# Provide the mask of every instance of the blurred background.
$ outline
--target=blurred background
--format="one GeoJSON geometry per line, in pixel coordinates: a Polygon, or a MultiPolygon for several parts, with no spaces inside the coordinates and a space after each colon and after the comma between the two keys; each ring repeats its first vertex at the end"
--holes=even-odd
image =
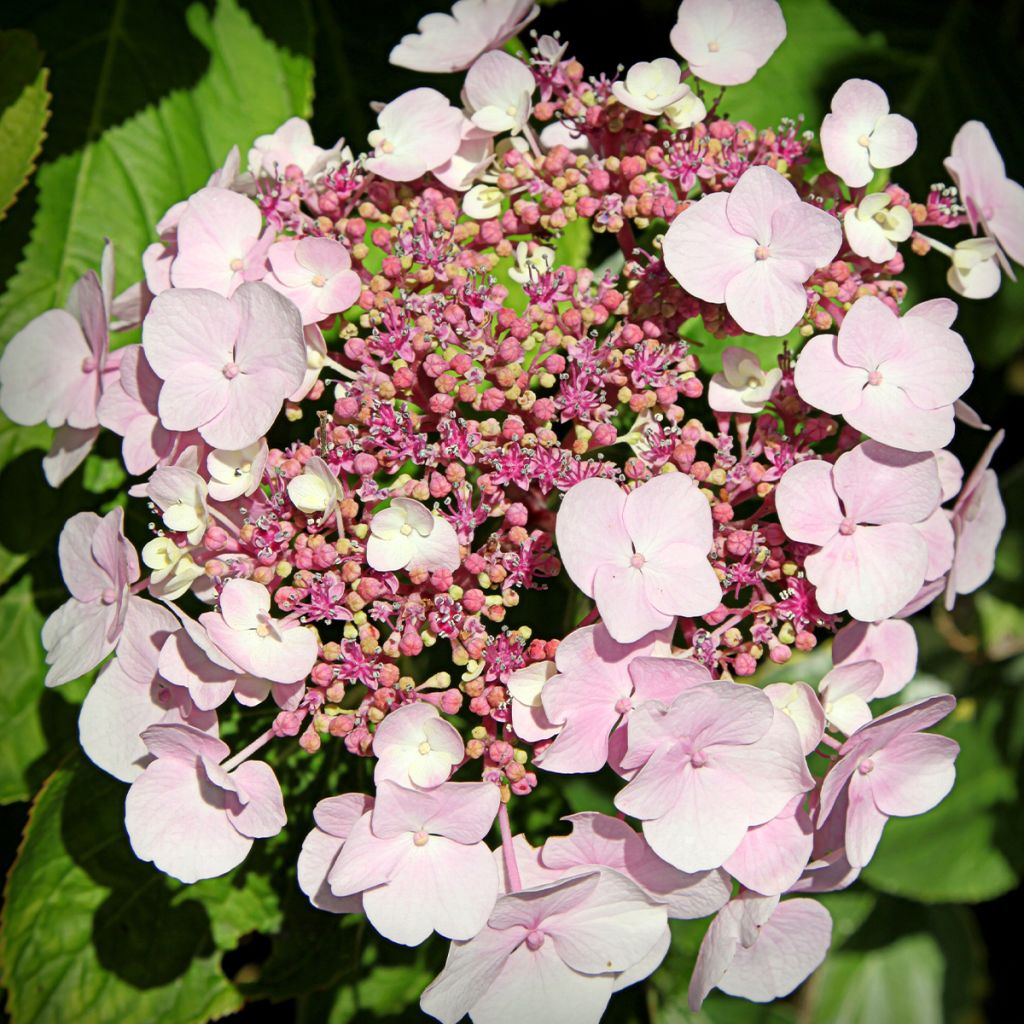
{"type": "MultiPolygon", "coordinates": [[[[48,431],[0,425],[0,727],[0,857],[5,871],[14,863],[32,802],[32,865],[10,890],[0,954],[13,1024],[204,1021],[232,1013],[235,1021],[420,1021],[416,997],[444,958],[439,939],[414,952],[376,943],[360,922],[311,912],[289,874],[303,829],[257,855],[234,876],[184,889],[133,859],[120,824],[122,787],[77,759],[74,721],[87,682],[43,693],[38,626],[63,598],[55,556],[56,537],[65,518],[81,508],[110,508],[125,483],[110,436],[61,492],[49,491],[38,468],[48,431]]],[[[357,152],[374,122],[370,100],[387,100],[424,80],[386,63],[389,49],[436,5],[418,0],[373,4],[334,0],[163,2],[148,0],[37,0],[31,5],[0,2],[0,209],[34,164],[38,167],[0,221],[0,343],[44,309],[63,304],[73,279],[98,263],[105,235],[116,243],[120,288],[139,278],[139,256],[165,208],[202,185],[234,142],[242,147],[295,113],[309,115],[321,146],[344,134],[357,152]]],[[[795,997],[764,1008],[714,995],[699,1016],[686,1011],[684,990],[705,924],[679,923],[670,957],[652,979],[615,997],[605,1019],[628,1024],[930,1024],[1015,1019],[1020,874],[1024,866],[1021,790],[1024,747],[1024,433],[1019,416],[1024,388],[1024,282],[1006,282],[994,300],[962,302],[957,324],[978,364],[968,402],[1007,438],[994,459],[1009,519],[992,582],[949,614],[933,607],[914,620],[922,651],[918,677],[902,699],[952,689],[961,703],[946,731],[962,744],[956,788],[939,809],[918,819],[891,820],[875,860],[855,887],[825,900],[835,920],[835,946],[824,966],[795,997]]],[[[836,87],[849,76],[875,79],[919,129],[919,151],[894,177],[918,199],[946,176],[942,164],[956,130],[969,118],[986,122],[1013,178],[1024,180],[1024,122],[1021,116],[1022,2],[782,0],[790,37],[752,84],[729,91],[723,109],[765,128],[800,112],[815,131],[836,87]]],[[[544,4],[534,30],[560,33],[590,75],[666,55],[677,3],[639,0],[613,5],[566,0],[544,4]]],[[[947,294],[944,258],[908,256],[910,302],[947,294]]],[[[969,469],[988,436],[961,427],[952,448],[969,469]]],[[[826,650],[783,674],[813,682],[830,666],[826,650]]],[[[539,799],[529,829],[546,826],[566,805],[539,799]]],[[[602,794],[566,786],[571,808],[600,806],[602,794]]],[[[429,83],[456,98],[460,76],[436,76],[429,83]]]]}

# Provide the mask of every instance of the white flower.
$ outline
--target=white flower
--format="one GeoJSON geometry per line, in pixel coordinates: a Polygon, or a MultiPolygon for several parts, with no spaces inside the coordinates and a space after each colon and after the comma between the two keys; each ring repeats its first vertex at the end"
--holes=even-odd
{"type": "Polygon", "coordinates": [[[177,600],[187,591],[196,579],[204,575],[204,569],[195,563],[190,554],[168,537],[157,537],[146,544],[141,551],[143,564],[152,570],[149,589],[151,595],[162,600],[171,601],[177,600]]]}
{"type": "Polygon", "coordinates": [[[263,438],[239,451],[214,450],[207,457],[206,463],[210,478],[208,489],[209,496],[218,501],[229,501],[243,495],[251,495],[260,486],[268,455],[267,439],[263,438]]]}
{"type": "Polygon", "coordinates": [[[503,132],[519,133],[523,130],[532,110],[532,97],[536,84],[533,74],[527,65],[508,54],[500,51],[487,52],[475,62],[467,74],[463,91],[464,102],[472,112],[471,119],[474,125],[492,134],[503,132]]]}
{"type": "Polygon", "coordinates": [[[370,535],[366,549],[367,560],[371,567],[382,572],[395,571],[403,568],[428,570],[445,569],[455,571],[461,560],[458,538],[449,521],[435,516],[421,503],[405,497],[395,497],[389,507],[375,514],[370,522],[370,535]]]}
{"type": "Polygon", "coordinates": [[[766,372],[762,370],[758,356],[752,352],[737,346],[728,346],[723,353],[723,370],[713,375],[708,389],[708,402],[713,411],[746,414],[756,414],[762,411],[782,376],[782,371],[777,367],[766,372]]]}
{"type": "Polygon", "coordinates": [[[612,91],[617,100],[625,106],[645,114],[656,116],[683,99],[691,91],[689,86],[680,81],[681,74],[678,62],[670,58],[659,58],[652,62],[637,62],[629,70],[624,81],[613,82],[612,91]]]}
{"type": "Polygon", "coordinates": [[[985,237],[977,237],[958,242],[951,254],[951,265],[947,273],[947,282],[954,291],[967,298],[982,299],[990,297],[998,291],[1001,281],[1001,273],[998,260],[999,250],[995,241],[985,237]]]}
{"type": "Polygon", "coordinates": [[[693,126],[703,121],[707,113],[705,105],[701,99],[687,87],[687,93],[677,102],[666,108],[664,114],[676,131],[680,131],[693,126]]]}
{"type": "Polygon", "coordinates": [[[900,205],[892,205],[891,195],[884,192],[867,194],[855,209],[848,210],[843,219],[845,233],[851,249],[857,254],[880,264],[888,262],[897,253],[897,244],[909,238],[913,230],[913,220],[908,210],[900,205]]]}
{"type": "Polygon", "coordinates": [[[288,496],[294,506],[307,515],[320,514],[325,520],[344,496],[340,483],[325,462],[317,455],[307,461],[301,474],[291,479],[287,485],[288,496]]]}
{"type": "Polygon", "coordinates": [[[509,270],[509,278],[520,284],[524,284],[550,272],[554,264],[555,254],[553,249],[539,245],[530,254],[527,243],[521,242],[517,245],[516,254],[516,265],[509,270]]]}
{"type": "Polygon", "coordinates": [[[470,189],[464,196],[462,206],[464,214],[474,219],[481,220],[492,219],[501,216],[504,193],[494,185],[480,184],[470,189]]]}

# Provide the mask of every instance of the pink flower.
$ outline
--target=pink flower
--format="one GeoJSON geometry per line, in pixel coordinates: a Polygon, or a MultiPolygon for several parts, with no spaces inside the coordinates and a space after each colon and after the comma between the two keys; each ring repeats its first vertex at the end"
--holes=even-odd
{"type": "Polygon", "coordinates": [[[433,169],[434,176],[445,185],[456,191],[465,191],[485,173],[494,155],[494,146],[492,134],[475,126],[467,117],[462,124],[460,147],[447,162],[433,169]]]}
{"type": "Polygon", "coordinates": [[[269,286],[291,300],[299,309],[303,324],[313,324],[351,307],[359,297],[361,286],[359,277],[351,268],[351,259],[347,248],[339,242],[327,238],[307,237],[302,239],[287,239],[276,243],[269,248],[268,257],[272,273],[265,280],[269,286]]]}
{"type": "Polygon", "coordinates": [[[954,606],[956,595],[973,592],[986,582],[994,570],[996,550],[1006,523],[1006,512],[999,491],[998,480],[994,471],[988,468],[992,457],[1004,438],[1004,431],[1000,430],[992,439],[978,463],[964,484],[954,506],[951,518],[955,540],[955,551],[945,591],[945,605],[948,611],[954,606]]]}
{"type": "Polygon", "coordinates": [[[370,535],[366,549],[367,561],[372,568],[382,572],[391,572],[401,569],[456,570],[461,562],[458,538],[452,525],[445,519],[434,515],[421,503],[409,498],[395,497],[388,508],[375,513],[370,523],[370,535]]]}
{"type": "Polygon", "coordinates": [[[812,855],[814,831],[810,816],[805,807],[805,795],[801,793],[792,798],[777,816],[765,823],[749,828],[737,848],[722,865],[745,888],[767,896],[774,896],[789,890],[799,879],[812,855]]]}
{"type": "Polygon", "coordinates": [[[525,127],[532,109],[532,95],[536,88],[536,81],[529,67],[509,54],[499,51],[490,51],[476,60],[466,75],[463,96],[470,110],[472,123],[477,127],[492,134],[509,131],[517,135],[525,127]]]}
{"type": "Polygon", "coordinates": [[[955,316],[956,306],[946,300],[922,303],[900,317],[875,296],[865,296],[855,302],[843,320],[838,335],[820,335],[808,340],[797,361],[794,378],[799,396],[809,404],[833,415],[842,415],[854,428],[889,446],[909,451],[933,451],[949,443],[954,434],[954,403],[973,380],[973,362],[961,336],[950,329],[950,311],[955,316]]]}
{"type": "Polygon", "coordinates": [[[571,1021],[575,1024],[598,1024],[613,992],[646,976],[632,969],[644,962],[647,974],[658,965],[648,955],[664,936],[667,911],[630,880],[609,868],[594,872],[500,896],[485,927],[469,941],[452,943],[444,970],[421,995],[420,1009],[446,1024],[457,1024],[468,1012],[475,1024],[506,1024],[511,1020],[571,1021]]]}
{"type": "Polygon", "coordinates": [[[651,116],[661,115],[669,108],[691,94],[689,85],[680,81],[681,74],[678,62],[670,58],[659,58],[651,62],[638,62],[630,67],[624,80],[617,81],[612,84],[613,95],[620,103],[629,108],[651,116]]]}
{"type": "Polygon", "coordinates": [[[123,437],[122,458],[129,473],[135,476],[142,475],[159,463],[173,462],[187,447],[203,444],[196,431],[181,433],[167,430],[159,421],[158,404],[162,382],[149,365],[141,345],[132,345],[122,349],[119,374],[105,386],[97,407],[97,416],[101,425],[123,437]]]}
{"type": "Polygon", "coordinates": [[[690,983],[688,996],[690,1009],[697,1013],[711,989],[717,987],[727,994],[757,1002],[768,1002],[788,994],[806,979],[823,961],[831,942],[832,924],[829,912],[816,900],[794,899],[780,903],[777,896],[765,897],[744,893],[730,903],[716,916],[703,940],[690,983]]]}
{"type": "Polygon", "coordinates": [[[141,774],[149,754],[140,734],[151,725],[166,723],[187,724],[216,736],[218,719],[214,713],[195,708],[186,690],[172,685],[160,676],[158,669],[159,652],[166,639],[179,628],[177,619],[159,603],[140,599],[129,602],[124,629],[117,648],[117,657],[107,664],[87,693],[79,715],[78,728],[81,745],[92,762],[116,778],[130,783],[141,774]]]}
{"type": "Polygon", "coordinates": [[[207,187],[194,194],[187,202],[177,225],[177,253],[171,265],[170,274],[174,289],[201,288],[229,297],[245,282],[259,281],[266,275],[265,257],[275,235],[272,230],[263,231],[263,219],[258,206],[251,199],[228,189],[207,187]]]}
{"type": "Polygon", "coordinates": [[[353,913],[362,911],[361,893],[338,898],[330,890],[327,879],[345,842],[359,819],[370,812],[374,805],[374,798],[360,793],[348,793],[319,801],[313,811],[316,827],[308,833],[303,843],[297,862],[297,879],[300,887],[316,908],[334,913],[353,913]]]}
{"type": "Polygon", "coordinates": [[[621,819],[593,812],[584,812],[567,816],[562,819],[572,823],[572,834],[548,838],[539,854],[539,864],[550,871],[560,871],[563,876],[584,873],[599,867],[611,868],[632,881],[654,899],[665,904],[670,919],[696,919],[715,912],[726,903],[731,892],[731,885],[725,872],[718,870],[688,874],[673,867],[657,856],[642,837],[621,819]]]}
{"type": "Polygon", "coordinates": [[[831,111],[823,120],[820,136],[825,161],[828,169],[844,180],[847,185],[857,188],[868,185],[876,168],[891,168],[903,163],[913,155],[917,145],[917,133],[913,124],[901,115],[889,113],[889,102],[884,90],[873,82],[862,79],[850,79],[839,88],[832,98],[831,111]]]}
{"type": "Polygon", "coordinates": [[[539,7],[531,0],[457,0],[449,14],[431,13],[420,19],[417,33],[407,35],[392,49],[389,59],[392,64],[422,72],[446,72],[466,70],[482,52],[499,48],[533,20],[539,14],[539,7]]]}
{"type": "Polygon", "coordinates": [[[883,677],[883,668],[879,662],[868,660],[842,664],[835,667],[822,678],[819,685],[824,714],[830,726],[849,736],[871,721],[872,717],[868,702],[876,696],[883,677]]]}
{"type": "MultiPolygon", "coordinates": [[[[976,232],[979,222],[986,234],[994,238],[1005,253],[1017,263],[1024,264],[1024,187],[1006,176],[1004,163],[986,126],[978,121],[968,121],[959,130],[953,141],[951,155],[945,160],[945,166],[954,179],[966,208],[972,229],[976,232]]],[[[1004,265],[1009,273],[1009,267],[1004,258],[1004,265]]]]}
{"type": "Polygon", "coordinates": [[[378,785],[388,780],[402,786],[433,788],[445,783],[453,771],[465,758],[465,748],[461,737],[454,727],[442,718],[434,705],[427,702],[418,702],[401,707],[392,712],[381,722],[374,735],[373,752],[377,759],[373,780],[378,785]]]}
{"type": "Polygon", "coordinates": [[[350,162],[353,157],[340,139],[329,151],[314,144],[312,129],[307,121],[297,116],[287,120],[271,134],[258,136],[248,154],[248,170],[254,176],[283,177],[288,167],[294,166],[299,168],[307,179],[314,179],[342,161],[350,162]]]}
{"type": "Polygon", "coordinates": [[[766,403],[772,396],[782,376],[782,371],[778,366],[763,372],[758,354],[737,346],[727,346],[722,353],[723,369],[712,376],[708,389],[708,403],[712,410],[719,412],[755,415],[763,410],[766,403]]]}
{"type": "Polygon", "coordinates": [[[721,587],[707,557],[712,544],[710,505],[690,478],[677,473],[658,476],[627,494],[611,480],[593,477],[576,484],[566,494],[556,519],[556,537],[563,566],[577,587],[595,600],[609,634],[618,643],[632,643],[652,631],[669,627],[677,615],[703,615],[721,602],[721,587]]]}
{"type": "Polygon", "coordinates": [[[825,721],[821,705],[816,694],[806,683],[774,683],[764,687],[764,694],[768,696],[777,712],[784,714],[790,719],[796,730],[802,753],[807,757],[819,746],[824,732],[825,721]]]}
{"type": "Polygon", "coordinates": [[[151,861],[162,871],[186,883],[225,874],[244,860],[256,839],[274,837],[287,823],[280,787],[271,767],[263,762],[248,761],[227,772],[221,765],[230,751],[222,741],[185,725],[155,725],[145,730],[142,737],[154,759],[132,784],[126,799],[125,822],[132,848],[139,860],[151,861]]]}
{"type": "Polygon", "coordinates": [[[833,663],[837,666],[872,660],[882,666],[883,676],[872,696],[876,699],[891,696],[899,692],[913,677],[917,663],[918,647],[914,628],[907,622],[896,618],[874,623],[852,622],[837,633],[832,646],[833,663]]]}
{"type": "Polygon", "coordinates": [[[948,737],[920,732],[947,716],[957,703],[951,695],[941,695],[905,705],[879,717],[854,733],[839,750],[841,757],[832,767],[822,785],[818,821],[824,823],[834,814],[845,827],[845,851],[850,865],[862,868],[872,859],[888,816],[917,816],[936,806],[951,790],[955,777],[954,761],[960,746],[948,737]]]}
{"type": "Polygon", "coordinates": [[[66,309],[50,309],[32,320],[10,340],[0,355],[0,410],[16,424],[33,425],[44,422],[57,430],[51,449],[42,462],[48,483],[57,488],[86,458],[98,434],[97,406],[104,388],[116,378],[121,353],[110,354],[106,298],[97,274],[91,270],[77,281],[70,292],[66,309]]]}
{"type": "Polygon", "coordinates": [[[709,302],[725,304],[730,314],[745,332],[768,336],[785,335],[798,323],[808,307],[804,283],[816,269],[829,263],[840,249],[843,231],[834,216],[801,200],[794,187],[775,170],[759,165],[745,171],[733,191],[708,194],[688,207],[671,223],[663,244],[665,265],[674,278],[692,295],[709,302]]]}
{"type": "Polygon", "coordinates": [[[806,576],[815,587],[818,607],[830,614],[846,611],[863,622],[875,622],[895,614],[917,593],[925,579],[928,563],[928,547],[914,525],[927,519],[938,505],[940,494],[936,462],[932,454],[910,454],[869,441],[840,456],[834,467],[821,460],[804,461],[788,469],[776,488],[776,506],[781,526],[790,539],[820,547],[805,559],[806,576]]]}
{"type": "Polygon", "coordinates": [[[738,848],[749,827],[770,821],[797,795],[813,787],[794,728],[785,715],[777,715],[769,698],[754,688],[733,683],[711,682],[686,690],[668,706],[654,701],[638,708],[629,720],[627,752],[621,761],[625,770],[640,769],[614,801],[618,809],[642,820],[644,836],[656,854],[684,872],[693,872],[718,867],[738,848]]]}
{"type": "Polygon", "coordinates": [[[774,0],[683,0],[678,10],[678,20],[670,35],[671,46],[690,64],[690,69],[696,77],[717,85],[735,85],[749,81],[757,70],[765,64],[786,37],[786,24],[779,4],[774,0]]]}
{"type": "Polygon", "coordinates": [[[419,945],[434,931],[449,938],[468,940],[484,927],[498,894],[498,873],[490,851],[483,839],[492,826],[500,801],[499,789],[491,783],[447,783],[427,792],[409,790],[390,781],[378,782],[377,798],[371,813],[360,818],[352,827],[327,877],[332,894],[342,898],[362,891],[363,910],[372,925],[388,940],[411,946],[419,945]]]}
{"type": "Polygon", "coordinates": [[[317,657],[318,645],[316,635],[310,627],[273,618],[270,614],[271,596],[266,587],[252,580],[230,578],[221,590],[217,612],[202,613],[199,620],[215,644],[237,665],[246,672],[280,683],[293,683],[304,679],[312,669],[317,657]]]}
{"type": "Polygon", "coordinates": [[[237,451],[258,440],[273,424],[286,397],[298,387],[306,372],[306,351],[300,316],[294,304],[262,283],[242,285],[230,300],[205,289],[172,289],[156,297],[143,326],[143,346],[148,363],[163,382],[157,403],[161,422],[167,430],[186,431],[196,429],[212,447],[237,451]]]}
{"type": "Polygon", "coordinates": [[[547,719],[560,724],[560,732],[553,742],[535,761],[546,770],[565,773],[596,772],[608,761],[609,735],[621,723],[628,721],[632,710],[648,700],[661,700],[668,703],[684,689],[710,681],[711,675],[704,666],[688,660],[649,656],[661,651],[667,653],[671,638],[671,628],[650,634],[631,644],[619,644],[612,639],[606,627],[602,624],[578,629],[560,644],[555,658],[561,672],[545,685],[541,697],[547,719]]]}
{"type": "Polygon", "coordinates": [[[560,731],[560,725],[549,720],[545,714],[542,702],[542,693],[545,683],[557,673],[555,662],[541,661],[517,670],[510,675],[506,685],[511,701],[512,726],[516,736],[531,743],[552,737],[560,731]]]}
{"type": "Polygon", "coordinates": [[[398,182],[411,181],[447,163],[461,146],[463,114],[451,105],[441,93],[429,88],[417,88],[403,94],[388,104],[378,115],[378,128],[369,134],[369,144],[375,148],[375,154],[365,160],[368,170],[388,180],[398,182]]]}
{"type": "Polygon", "coordinates": [[[62,577],[72,596],[49,617],[43,627],[42,640],[49,668],[45,682],[47,686],[57,686],[77,678],[95,667],[113,650],[123,630],[131,599],[129,587],[141,577],[137,554],[123,534],[123,509],[117,507],[102,518],[91,512],[81,512],[71,517],[63,527],[58,544],[62,577]]]}

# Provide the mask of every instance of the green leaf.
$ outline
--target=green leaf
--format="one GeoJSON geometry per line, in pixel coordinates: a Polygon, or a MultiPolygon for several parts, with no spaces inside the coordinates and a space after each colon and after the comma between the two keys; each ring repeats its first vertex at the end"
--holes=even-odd
{"type": "Polygon", "coordinates": [[[777,126],[782,118],[805,114],[807,126],[817,132],[822,118],[829,108],[831,96],[856,63],[884,50],[884,41],[878,32],[864,38],[827,0],[785,0],[784,9],[787,25],[787,37],[765,66],[758,71],[751,82],[726,89],[721,109],[735,119],[745,119],[761,129],[777,126]]]}
{"type": "Polygon", "coordinates": [[[1013,768],[1002,760],[995,734],[1003,716],[1001,702],[991,697],[974,718],[973,702],[963,701],[957,719],[936,730],[956,740],[961,747],[957,763],[957,780],[951,793],[935,809],[914,818],[890,818],[874,858],[862,875],[876,890],[927,902],[976,902],[996,897],[1015,888],[1019,880],[1020,814],[1013,768]]]}
{"type": "Polygon", "coordinates": [[[419,965],[377,965],[356,985],[346,986],[337,990],[326,1018],[320,1017],[328,1024],[348,1024],[362,1013],[368,1013],[374,1017],[396,1016],[408,1007],[417,1003],[420,995],[433,978],[433,972],[419,965]]]}
{"type": "MultiPolygon", "coordinates": [[[[202,186],[235,143],[244,155],[254,136],[274,129],[290,116],[308,114],[312,95],[312,70],[309,58],[274,45],[235,0],[217,0],[211,11],[196,2],[187,9],[187,26],[205,69],[192,87],[168,89],[159,57],[150,64],[141,59],[163,35],[181,35],[180,10],[174,5],[142,6],[119,0],[101,31],[105,40],[100,72],[94,83],[89,112],[91,136],[81,149],[49,157],[38,171],[39,202],[30,242],[0,304],[0,338],[6,339],[46,308],[62,305],[73,281],[87,269],[97,265],[105,236],[115,242],[120,287],[140,278],[138,260],[145,245],[155,239],[154,225],[168,207],[202,186]],[[124,78],[136,90],[133,95],[153,99],[153,103],[100,134],[115,103],[123,103],[124,78]]],[[[304,4],[288,16],[297,24],[309,24],[304,4]]],[[[168,53],[159,54],[166,66],[168,53]]]]}
{"type": "Polygon", "coordinates": [[[26,576],[0,596],[0,633],[5,639],[4,657],[0,661],[0,721],[5,722],[5,740],[0,746],[0,804],[29,799],[35,787],[28,777],[31,766],[47,751],[47,741],[43,728],[39,698],[43,691],[45,664],[39,636],[43,621],[34,604],[30,577],[26,576]]]}
{"type": "Polygon", "coordinates": [[[582,218],[568,223],[564,229],[555,246],[555,265],[568,265],[578,269],[586,267],[588,263],[593,235],[589,223],[582,218]]]}
{"type": "Polygon", "coordinates": [[[83,761],[56,772],[35,801],[18,858],[8,878],[0,954],[13,1024],[44,1024],[55,1021],[165,1021],[177,1024],[200,1024],[238,1009],[243,997],[223,973],[220,962],[223,952],[234,947],[243,934],[277,922],[268,880],[252,872],[241,872],[188,887],[178,884],[135,858],[124,833],[123,819],[124,786],[83,761]]]}
{"type": "Polygon", "coordinates": [[[17,30],[0,32],[0,221],[30,177],[42,147],[49,113],[50,96],[47,90],[48,69],[42,67],[42,55],[33,36],[28,32],[17,30]]]}

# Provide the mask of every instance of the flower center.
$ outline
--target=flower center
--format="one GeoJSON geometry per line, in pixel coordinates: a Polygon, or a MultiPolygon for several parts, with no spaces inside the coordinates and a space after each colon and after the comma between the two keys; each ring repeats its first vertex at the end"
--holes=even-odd
{"type": "Polygon", "coordinates": [[[690,760],[691,766],[695,768],[703,768],[707,763],[707,757],[705,753],[701,751],[697,751],[692,754],[690,760]]]}
{"type": "Polygon", "coordinates": [[[223,376],[229,380],[233,379],[240,373],[240,367],[234,362],[232,361],[225,364],[222,370],[223,376]]]}
{"type": "Polygon", "coordinates": [[[860,146],[864,148],[868,148],[870,144],[870,138],[868,134],[862,134],[857,141],[860,146]]]}
{"type": "Polygon", "coordinates": [[[394,144],[385,138],[380,144],[380,150],[386,154],[394,153],[394,144]]]}
{"type": "Polygon", "coordinates": [[[645,563],[646,559],[641,553],[634,553],[630,560],[630,565],[639,570],[645,563]]]}
{"type": "Polygon", "coordinates": [[[843,536],[849,536],[853,534],[857,528],[857,524],[851,517],[846,517],[841,521],[839,528],[839,533],[843,536]]]}
{"type": "Polygon", "coordinates": [[[84,374],[89,374],[94,372],[97,368],[98,363],[94,357],[90,355],[83,360],[81,368],[84,374]]]}
{"type": "Polygon", "coordinates": [[[425,755],[430,753],[432,749],[430,743],[427,741],[422,741],[418,746],[418,751],[420,755],[425,755]]]}
{"type": "Polygon", "coordinates": [[[858,767],[858,771],[863,775],[869,774],[873,771],[874,765],[870,758],[867,758],[861,762],[858,767]]]}
{"type": "Polygon", "coordinates": [[[101,600],[103,604],[108,605],[115,603],[118,595],[116,590],[113,588],[105,588],[101,595],[101,600]]]}
{"type": "Polygon", "coordinates": [[[708,51],[712,53],[716,53],[720,51],[720,43],[716,40],[712,40],[707,45],[708,51]]]}
{"type": "Polygon", "coordinates": [[[311,283],[316,287],[324,287],[326,282],[326,278],[322,275],[318,273],[312,276],[311,283]]]}
{"type": "Polygon", "coordinates": [[[517,109],[514,105],[510,105],[506,108],[505,113],[510,117],[515,117],[517,113],[517,109]]]}
{"type": "Polygon", "coordinates": [[[536,951],[544,944],[545,938],[544,933],[536,929],[530,931],[526,937],[525,942],[528,948],[532,951],[536,951]]]}
{"type": "Polygon", "coordinates": [[[645,98],[649,100],[653,100],[657,99],[658,95],[657,91],[653,89],[648,89],[645,94],[645,98]]]}
{"type": "Polygon", "coordinates": [[[422,847],[426,845],[429,839],[429,834],[424,831],[419,831],[414,834],[413,842],[418,847],[422,847]]]}
{"type": "Polygon", "coordinates": [[[407,523],[400,526],[400,533],[404,536],[410,536],[413,531],[411,526],[407,523]]]}
{"type": "Polygon", "coordinates": [[[236,257],[230,261],[229,265],[231,270],[235,272],[239,272],[244,268],[244,263],[242,259],[236,257]]]}
{"type": "Polygon", "coordinates": [[[883,381],[883,377],[880,371],[874,370],[869,372],[868,377],[868,384],[874,386],[880,385],[883,381]]]}
{"type": "Polygon", "coordinates": [[[769,257],[770,253],[769,247],[765,245],[758,245],[754,253],[756,260],[761,261],[765,260],[769,257]]]}
{"type": "Polygon", "coordinates": [[[751,376],[748,379],[746,385],[748,389],[753,389],[759,387],[761,383],[757,378],[751,376]]]}
{"type": "Polygon", "coordinates": [[[614,709],[617,714],[622,715],[627,714],[632,708],[631,700],[627,697],[619,699],[614,705],[614,709]]]}

